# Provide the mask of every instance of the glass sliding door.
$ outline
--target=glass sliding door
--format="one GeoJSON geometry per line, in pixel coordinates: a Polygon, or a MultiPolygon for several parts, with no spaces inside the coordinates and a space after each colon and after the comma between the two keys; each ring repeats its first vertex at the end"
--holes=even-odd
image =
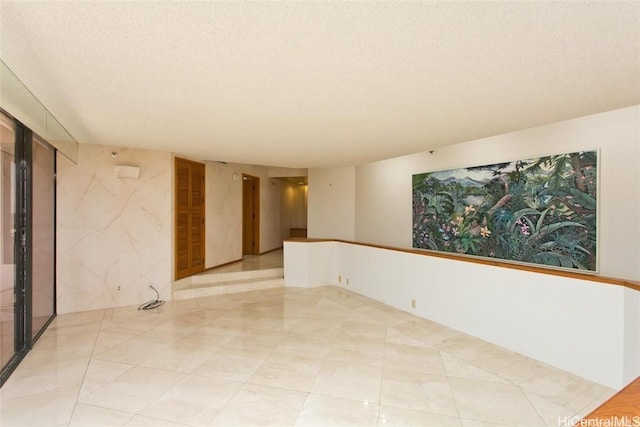
{"type": "Polygon", "coordinates": [[[31,316],[31,336],[36,337],[50,321],[55,312],[55,151],[49,144],[38,137],[34,136],[31,143],[31,215],[31,266],[32,270],[31,279],[31,299],[32,303],[31,316]]]}
{"type": "Polygon", "coordinates": [[[0,386],[5,381],[55,315],[55,149],[21,123],[0,111],[0,306],[0,386]]]}
{"type": "Polygon", "coordinates": [[[0,369],[8,365],[15,355],[17,346],[16,321],[16,307],[15,303],[16,285],[16,268],[14,252],[15,248],[16,188],[15,143],[16,139],[15,124],[11,119],[0,113],[0,230],[1,234],[0,241],[0,256],[1,260],[0,267],[0,369]]]}

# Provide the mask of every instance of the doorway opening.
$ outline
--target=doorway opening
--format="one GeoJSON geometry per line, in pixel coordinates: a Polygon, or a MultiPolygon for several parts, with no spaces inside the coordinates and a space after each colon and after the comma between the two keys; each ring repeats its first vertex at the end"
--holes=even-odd
{"type": "Polygon", "coordinates": [[[260,227],[260,182],[259,178],[254,176],[243,174],[243,196],[242,223],[243,255],[259,255],[260,251],[260,243],[259,239],[260,227]]]}

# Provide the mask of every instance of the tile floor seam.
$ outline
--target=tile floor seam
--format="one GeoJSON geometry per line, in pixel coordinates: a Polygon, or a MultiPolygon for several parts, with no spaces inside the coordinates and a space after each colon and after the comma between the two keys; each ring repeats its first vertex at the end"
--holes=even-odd
{"type": "MultiPolygon", "coordinates": [[[[380,427],[381,420],[382,396],[383,385],[384,369],[384,351],[383,354],[383,361],[380,373],[379,389],[378,398],[378,409],[377,426],[380,427]]],[[[385,329],[385,341],[386,339],[386,327],[385,329]]]]}
{"type": "MultiPolygon", "coordinates": [[[[101,329],[102,328],[98,328],[94,340],[91,352],[89,356],[89,360],[87,361],[87,365],[85,369],[81,380],[80,385],[76,394],[76,398],[67,424],[70,424],[79,402],[81,392],[88,372],[91,365],[91,361],[93,360],[93,356],[101,329]]],[[[105,310],[102,314],[102,318],[100,321],[100,326],[101,326],[105,316],[105,310]]]]}
{"type": "Polygon", "coordinates": [[[148,415],[143,415],[142,413],[138,413],[134,415],[134,417],[129,421],[133,421],[136,417],[142,417],[166,423],[168,422],[186,427],[197,427],[193,424],[189,424],[173,420],[169,420],[162,418],[157,417],[148,415]]]}
{"type": "MultiPolygon", "coordinates": [[[[162,393],[160,394],[158,398],[162,397],[163,396],[172,390],[185,379],[190,376],[192,375],[188,373],[179,372],[183,375],[178,379],[168,388],[162,393]]],[[[153,402],[150,402],[150,403],[140,410],[140,413],[144,412],[153,402]]],[[[163,369],[159,369],[157,370],[162,370],[166,372],[176,373],[176,371],[167,370],[163,369]]],[[[158,369],[156,368],[150,368],[153,369],[158,369]]]]}
{"type": "Polygon", "coordinates": [[[305,408],[311,397],[311,393],[309,392],[308,392],[304,402],[303,403],[292,425],[292,426],[296,426],[304,408],[305,408]]]}
{"type": "Polygon", "coordinates": [[[548,425],[543,415],[539,409],[538,410],[538,406],[533,403],[530,398],[528,393],[519,385],[516,385],[522,394],[537,414],[541,422],[544,426],[548,426],[548,425]]]}
{"type": "MultiPolygon", "coordinates": [[[[9,399],[5,399],[0,401],[0,410],[2,405],[24,399],[31,396],[36,396],[52,392],[53,391],[62,388],[72,387],[77,386],[81,386],[83,382],[78,382],[80,383],[67,384],[61,387],[56,387],[42,391],[26,395],[17,396],[9,399]]],[[[1,415],[1,410],[0,413],[1,415]]]]}
{"type": "Polygon", "coordinates": [[[459,407],[458,401],[455,396],[450,380],[451,377],[447,371],[446,366],[443,360],[442,359],[442,351],[444,350],[438,350],[438,355],[439,353],[440,357],[447,380],[448,387],[455,407],[457,413],[457,417],[461,424],[462,426],[462,418],[459,407]]]}
{"type": "MultiPolygon", "coordinates": [[[[590,406],[594,405],[594,402],[598,402],[596,406],[598,406],[603,403],[598,400],[598,398],[594,398],[580,408],[581,409],[574,410],[572,416],[578,416],[578,415],[583,413],[583,411],[590,412],[592,412],[590,411],[596,408],[590,406]],[[589,410],[586,409],[589,408],[589,410]]],[[[575,396],[574,400],[578,398],[580,396],[575,396]]],[[[612,396],[608,396],[607,399],[610,397],[612,396]]],[[[569,403],[570,404],[573,400],[569,403]]]]}
{"type": "MultiPolygon", "coordinates": [[[[89,406],[96,408],[103,409],[114,410],[111,408],[107,408],[103,406],[96,405],[91,403],[87,403],[76,401],[76,404],[74,405],[74,409],[72,413],[72,416],[70,420],[67,424],[67,426],[70,425],[73,420],[73,416],[78,403],[82,405],[89,406]]],[[[138,415],[137,413],[133,413],[126,411],[122,410],[118,410],[118,412],[123,413],[130,415],[128,422],[130,421],[138,415]]]]}

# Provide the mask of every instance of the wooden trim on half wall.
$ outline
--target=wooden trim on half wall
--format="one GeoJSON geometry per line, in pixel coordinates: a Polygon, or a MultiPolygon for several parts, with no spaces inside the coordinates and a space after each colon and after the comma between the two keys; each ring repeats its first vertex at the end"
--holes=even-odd
{"type": "Polygon", "coordinates": [[[440,252],[421,249],[397,247],[338,239],[310,238],[291,238],[283,240],[286,242],[305,242],[309,243],[320,242],[337,242],[369,247],[433,257],[442,258],[460,261],[525,271],[571,278],[613,285],[623,286],[636,291],[640,291],[640,281],[601,276],[593,273],[584,273],[579,270],[561,270],[548,267],[541,267],[533,265],[529,265],[457,254],[440,252]]]}

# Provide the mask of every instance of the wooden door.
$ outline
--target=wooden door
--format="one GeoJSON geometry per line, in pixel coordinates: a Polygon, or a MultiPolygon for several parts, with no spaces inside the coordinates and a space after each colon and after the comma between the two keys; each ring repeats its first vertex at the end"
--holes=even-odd
{"type": "Polygon", "coordinates": [[[259,255],[259,178],[248,175],[243,175],[243,255],[259,255]]]}
{"type": "Polygon", "coordinates": [[[175,229],[175,276],[176,280],[204,271],[205,247],[204,198],[205,194],[205,165],[176,157],[175,162],[175,216],[176,220],[175,229]]]}

